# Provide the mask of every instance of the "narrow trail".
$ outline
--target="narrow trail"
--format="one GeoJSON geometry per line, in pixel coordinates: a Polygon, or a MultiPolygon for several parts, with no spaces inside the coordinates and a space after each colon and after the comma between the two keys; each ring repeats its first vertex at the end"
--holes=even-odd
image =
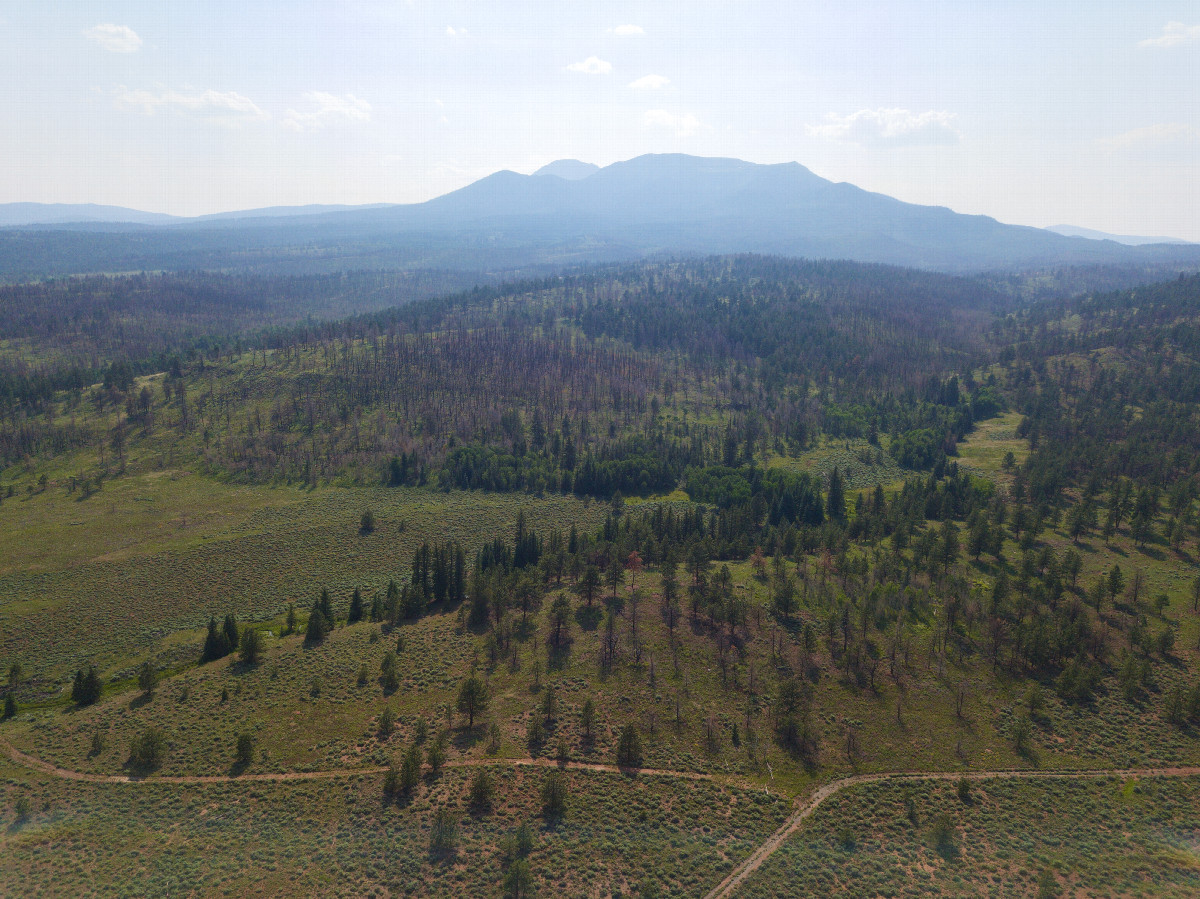
{"type": "MultiPolygon", "coordinates": [[[[20,750],[0,736],[0,746],[11,761],[26,768],[63,779],[83,782],[129,784],[221,784],[263,781],[268,782],[304,781],[381,774],[388,769],[380,766],[330,769],[304,772],[254,773],[235,775],[156,775],[143,777],[126,775],[100,775],[63,768],[20,750]]],[[[598,763],[576,762],[544,758],[478,758],[448,761],[444,768],[462,768],[505,766],[547,768],[719,782],[742,783],[729,775],[650,768],[629,769],[598,763]]]]}
{"type": "MultiPolygon", "coordinates": [[[[795,812],[747,858],[706,895],[704,899],[724,899],[731,896],[828,798],[845,789],[859,785],[886,781],[923,780],[1062,779],[1112,777],[1171,777],[1200,776],[1200,766],[1187,767],[1042,771],[1006,769],[966,772],[898,772],[855,775],[834,781],[819,788],[805,799],[797,798],[795,812]]],[[[234,775],[169,775],[142,777],[123,775],[99,775],[63,768],[21,751],[0,736],[0,746],[11,761],[26,768],[66,780],[96,783],[131,784],[223,784],[247,782],[279,782],[306,781],[381,774],[388,769],[381,767],[341,768],[307,772],[262,773],[234,775]]],[[[445,768],[466,768],[503,766],[548,768],[727,783],[752,788],[757,786],[728,775],[649,768],[627,769],[612,765],[538,758],[499,759],[463,759],[447,762],[445,768]]]]}
{"type": "Polygon", "coordinates": [[[797,809],[775,832],[713,889],[705,895],[705,899],[721,899],[734,895],[737,890],[801,825],[825,800],[844,789],[863,784],[885,781],[906,780],[958,780],[1027,779],[1192,776],[1200,775],[1200,767],[1165,767],[1161,768],[1040,771],[1020,770],[1003,770],[964,772],[903,772],[856,775],[834,781],[819,788],[804,801],[797,799],[797,809]]]}

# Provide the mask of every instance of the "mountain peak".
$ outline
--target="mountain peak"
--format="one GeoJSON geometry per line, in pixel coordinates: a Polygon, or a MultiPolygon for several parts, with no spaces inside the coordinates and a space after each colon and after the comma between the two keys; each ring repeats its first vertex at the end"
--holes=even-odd
{"type": "Polygon", "coordinates": [[[600,167],[592,163],[587,163],[574,159],[561,159],[550,163],[540,168],[532,174],[536,176],[552,176],[571,181],[583,180],[598,171],[600,167]]]}

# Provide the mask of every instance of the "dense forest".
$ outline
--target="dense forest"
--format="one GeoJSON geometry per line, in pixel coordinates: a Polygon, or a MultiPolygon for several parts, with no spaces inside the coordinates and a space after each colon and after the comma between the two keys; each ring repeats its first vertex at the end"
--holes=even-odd
{"type": "MultiPolygon", "coordinates": [[[[53,330],[56,355],[37,365],[6,362],[0,456],[10,462],[46,451],[108,443],[119,461],[125,441],[165,430],[187,444],[214,470],[249,480],[410,484],[430,482],[461,488],[573,492],[602,496],[669,492],[689,469],[749,463],[766,453],[796,454],[819,436],[892,440],[893,455],[907,468],[930,469],[977,420],[999,412],[1004,402],[995,382],[975,378],[986,358],[986,328],[1005,300],[972,281],[885,267],[741,258],[635,266],[473,291],[337,321],[288,325],[279,310],[282,297],[321,296],[321,288],[366,289],[371,303],[397,289],[385,276],[275,282],[128,278],[17,288],[25,300],[44,299],[42,312],[8,312],[12,337],[33,340],[53,330]],[[173,329],[127,321],[162,288],[173,329]],[[200,340],[188,316],[212,325],[227,320],[225,339],[200,340]],[[231,337],[239,320],[264,324],[273,317],[275,328],[231,337]],[[132,388],[136,375],[164,371],[155,387],[132,388]],[[65,334],[50,324],[65,314],[77,323],[65,334]],[[87,298],[89,313],[70,312],[87,298]]],[[[316,305],[294,300],[288,315],[316,305]]]]}

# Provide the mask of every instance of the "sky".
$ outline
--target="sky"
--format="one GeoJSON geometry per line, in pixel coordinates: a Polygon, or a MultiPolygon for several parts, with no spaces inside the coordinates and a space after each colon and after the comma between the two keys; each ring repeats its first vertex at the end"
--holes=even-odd
{"type": "Polygon", "coordinates": [[[708,2],[468,2],[409,0],[87,2],[0,2],[0,202],[95,202],[184,215],[277,205],[422,201],[504,168],[527,173],[557,158],[575,158],[603,165],[653,151],[735,157],[761,163],[798,161],[819,175],[908,200],[1040,227],[1065,223],[1117,233],[1200,239],[1200,5],[1195,2],[893,0],[889,2],[708,2]]]}

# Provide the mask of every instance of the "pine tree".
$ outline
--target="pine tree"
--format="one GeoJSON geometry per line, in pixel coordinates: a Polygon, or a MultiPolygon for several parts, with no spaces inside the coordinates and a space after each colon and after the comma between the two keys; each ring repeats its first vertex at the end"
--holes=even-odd
{"type": "Polygon", "coordinates": [[[223,626],[223,634],[226,648],[223,655],[227,655],[237,649],[240,644],[240,631],[237,623],[236,618],[233,614],[228,614],[225,618],[223,626]]]}
{"type": "Polygon", "coordinates": [[[152,695],[158,679],[157,674],[150,662],[144,662],[139,670],[138,681],[139,686],[146,696],[152,695]]]}
{"type": "Polygon", "coordinates": [[[71,695],[72,700],[81,706],[93,704],[100,699],[102,692],[102,685],[97,671],[94,666],[90,666],[86,673],[81,670],[76,672],[71,695]]]}
{"type": "Polygon", "coordinates": [[[244,664],[252,666],[257,664],[261,655],[263,640],[261,633],[252,627],[245,627],[242,632],[239,648],[240,659],[244,664]]]}
{"type": "Polygon", "coordinates": [[[364,616],[364,609],[361,591],[357,586],[353,593],[347,619],[348,624],[356,623],[362,620],[364,616]]]}
{"type": "Polygon", "coordinates": [[[551,771],[543,783],[541,794],[544,815],[549,818],[555,818],[560,817],[565,813],[567,805],[568,788],[565,776],[560,771],[551,771]]]}
{"type": "Polygon", "coordinates": [[[321,610],[321,605],[319,600],[314,605],[310,614],[305,635],[305,644],[314,645],[323,641],[330,631],[330,624],[321,610]]]}
{"type": "Polygon", "coordinates": [[[318,601],[318,607],[326,622],[329,630],[332,630],[335,623],[335,619],[331,601],[331,597],[328,589],[323,588],[318,601]]]}
{"type": "Polygon", "coordinates": [[[835,521],[845,521],[846,511],[843,478],[837,466],[835,466],[830,476],[826,506],[826,516],[835,521]]]}
{"type": "Polygon", "coordinates": [[[493,776],[484,768],[479,768],[473,777],[469,789],[469,801],[471,805],[480,808],[485,808],[491,805],[495,789],[493,776]]]}
{"type": "Polygon", "coordinates": [[[420,748],[413,744],[406,752],[403,758],[400,771],[399,782],[400,791],[407,795],[413,791],[419,782],[422,761],[420,748]]]}
{"type": "Polygon", "coordinates": [[[617,763],[619,767],[633,768],[640,767],[642,763],[642,750],[640,738],[635,727],[631,723],[624,726],[619,737],[617,749],[617,763]]]}
{"type": "Polygon", "coordinates": [[[15,717],[18,711],[17,704],[14,696],[11,692],[6,695],[4,706],[3,719],[6,720],[15,717]]]}
{"type": "Polygon", "coordinates": [[[478,676],[473,674],[464,681],[460,689],[457,700],[457,707],[460,713],[467,714],[469,719],[468,727],[472,729],[474,717],[487,709],[490,699],[489,693],[486,685],[478,676]]]}
{"type": "Polygon", "coordinates": [[[225,631],[219,627],[215,617],[210,617],[207,634],[202,655],[201,662],[207,662],[214,661],[227,655],[235,648],[229,642],[225,631]]]}
{"type": "Polygon", "coordinates": [[[596,718],[596,708],[593,699],[589,697],[584,702],[581,713],[581,726],[585,740],[592,741],[596,718]]]}
{"type": "Polygon", "coordinates": [[[393,693],[399,686],[399,680],[397,670],[397,661],[396,656],[391,650],[385,653],[381,665],[381,684],[383,691],[387,694],[393,693]]]}
{"type": "Polygon", "coordinates": [[[445,732],[440,732],[431,742],[426,751],[426,759],[433,774],[437,775],[440,771],[446,760],[447,754],[447,738],[445,732]]]}

